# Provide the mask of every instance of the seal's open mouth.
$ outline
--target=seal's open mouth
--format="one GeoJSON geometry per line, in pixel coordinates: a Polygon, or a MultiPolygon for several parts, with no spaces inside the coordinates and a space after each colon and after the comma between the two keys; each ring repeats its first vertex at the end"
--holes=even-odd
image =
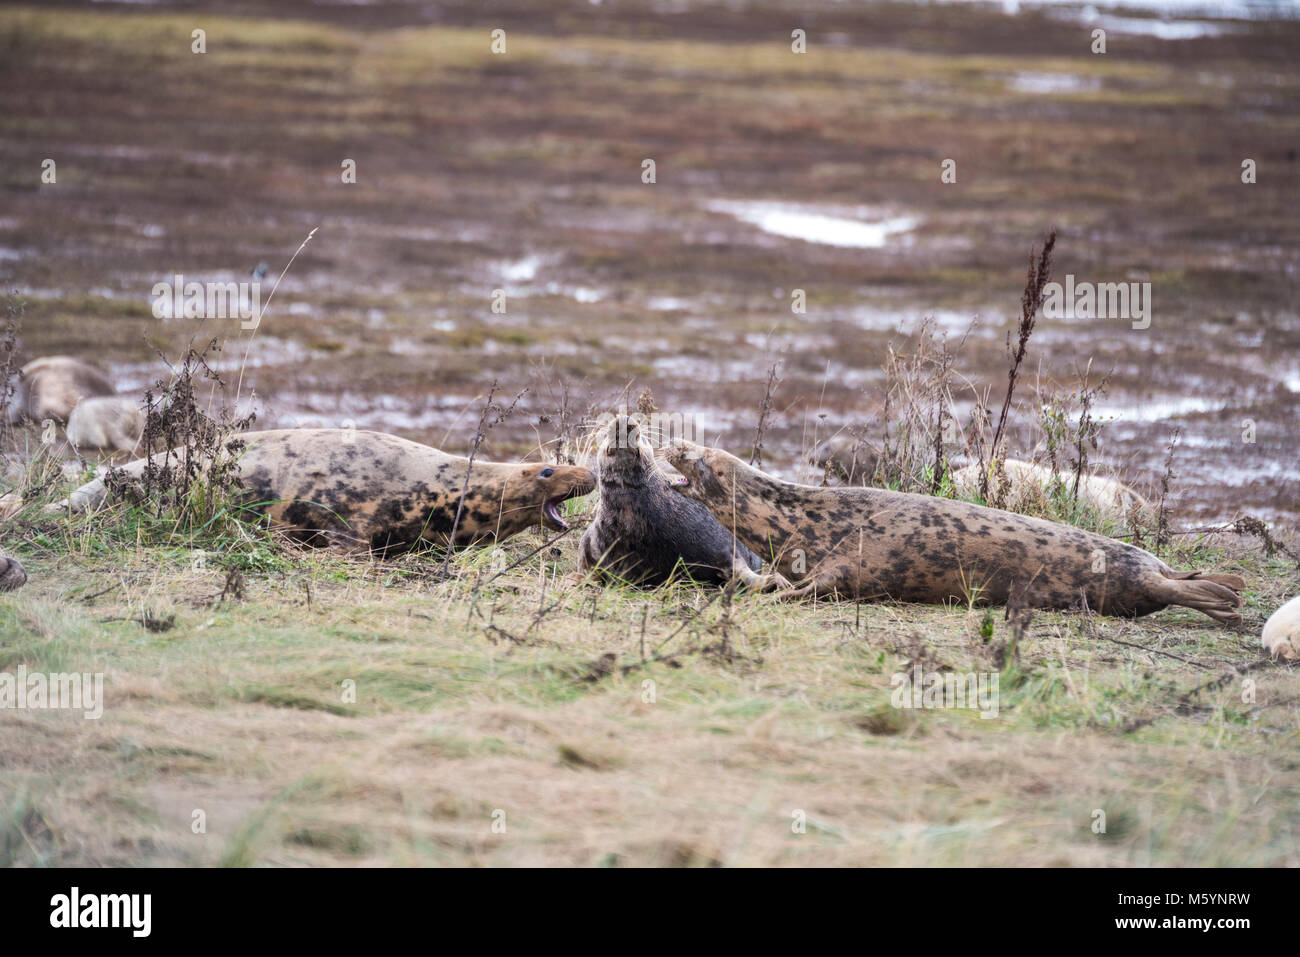
{"type": "Polygon", "coordinates": [[[567,530],[569,527],[568,523],[562,518],[561,513],[562,505],[567,496],[557,496],[546,501],[543,506],[543,514],[548,519],[557,527],[561,530],[567,530]]]}

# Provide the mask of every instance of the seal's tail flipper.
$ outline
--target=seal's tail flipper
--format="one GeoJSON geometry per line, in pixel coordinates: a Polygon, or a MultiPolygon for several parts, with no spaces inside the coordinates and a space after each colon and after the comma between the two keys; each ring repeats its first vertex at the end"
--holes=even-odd
{"type": "Polygon", "coordinates": [[[1243,616],[1236,610],[1244,603],[1238,592],[1246,586],[1244,580],[1239,576],[1227,574],[1208,574],[1197,572],[1171,572],[1166,575],[1164,587],[1160,589],[1162,599],[1171,604],[1193,608],[1219,621],[1229,624],[1240,624],[1243,616]]]}
{"type": "Polygon", "coordinates": [[[1224,586],[1236,592],[1242,591],[1246,586],[1245,580],[1240,576],[1231,574],[1211,573],[1198,573],[1195,577],[1201,580],[1211,581],[1224,586]]]}

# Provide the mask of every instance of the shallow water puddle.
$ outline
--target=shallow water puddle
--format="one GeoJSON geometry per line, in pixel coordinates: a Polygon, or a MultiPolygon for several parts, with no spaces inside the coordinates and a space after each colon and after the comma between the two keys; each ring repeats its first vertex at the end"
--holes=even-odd
{"type": "Polygon", "coordinates": [[[1055,95],[1095,91],[1101,87],[1101,80],[1096,77],[1089,77],[1068,73],[1048,73],[1023,71],[1011,76],[1007,82],[1008,88],[1017,92],[1046,95],[1055,95]]]}
{"type": "Polygon", "coordinates": [[[1219,411],[1226,407],[1226,401],[1194,397],[1166,398],[1148,400],[1139,400],[1132,405],[1101,407],[1095,409],[1093,415],[1102,420],[1153,422],[1197,413],[1219,411]]]}
{"type": "MultiPolygon", "coordinates": [[[[1103,10],[1147,14],[1145,18],[1137,17],[1131,18],[1147,24],[1165,23],[1174,26],[1188,25],[1232,28],[1232,24],[1207,23],[1203,21],[1238,20],[1267,20],[1296,18],[1300,13],[1293,0],[1001,0],[1002,12],[1011,17],[1027,11],[1047,10],[1063,17],[1095,19],[1103,10]]],[[[918,6],[929,6],[932,2],[942,5],[985,4],[990,0],[912,0],[918,6]]],[[[1160,35],[1152,29],[1150,35],[1160,35]]]]}
{"type": "Polygon", "coordinates": [[[647,308],[656,311],[686,311],[692,307],[692,300],[670,296],[653,296],[646,301],[647,308]]]}
{"type": "Polygon", "coordinates": [[[535,278],[539,269],[543,264],[542,257],[535,255],[528,255],[521,259],[511,262],[498,263],[498,271],[502,279],[513,282],[526,282],[535,278]]]}
{"type": "Polygon", "coordinates": [[[910,307],[867,305],[856,305],[835,313],[831,318],[842,318],[865,330],[878,331],[899,331],[911,334],[919,330],[924,318],[932,319],[937,329],[947,334],[962,335],[969,332],[990,330],[1000,336],[1002,319],[995,306],[980,310],[927,309],[922,307],[910,307]]]}
{"type": "Polygon", "coordinates": [[[604,289],[581,285],[573,286],[551,281],[546,284],[545,289],[546,294],[556,296],[563,296],[571,299],[580,304],[589,304],[602,301],[609,297],[609,292],[604,289]]]}
{"type": "Polygon", "coordinates": [[[764,201],[742,201],[716,200],[705,205],[709,211],[727,214],[770,234],[833,246],[859,248],[881,248],[890,237],[915,229],[922,221],[916,216],[897,216],[872,219],[864,208],[856,219],[841,215],[831,215],[829,211],[842,212],[842,207],[824,208],[764,201]]]}
{"type": "Polygon", "coordinates": [[[1091,15],[1085,13],[1061,18],[1117,33],[1150,36],[1165,40],[1181,40],[1214,37],[1236,32],[1236,27],[1209,21],[1183,20],[1170,20],[1109,15],[1091,15]]]}
{"type": "MultiPolygon", "coordinates": [[[[1149,36],[1171,41],[1213,37],[1242,32],[1243,25],[1224,21],[1290,19],[1300,15],[1300,10],[1292,0],[1001,0],[1002,12],[1011,17],[1026,11],[1046,10],[1053,18],[1104,29],[1110,32],[1149,36]],[[1124,13],[1146,13],[1150,16],[1120,15],[1124,13]]],[[[926,6],[933,2],[941,4],[984,4],[989,0],[913,0],[917,5],[926,6]]]]}

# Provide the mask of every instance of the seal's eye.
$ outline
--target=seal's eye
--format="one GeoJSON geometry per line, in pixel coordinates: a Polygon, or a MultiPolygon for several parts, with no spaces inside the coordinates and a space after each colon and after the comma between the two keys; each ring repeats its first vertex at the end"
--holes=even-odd
{"type": "Polygon", "coordinates": [[[549,467],[542,470],[539,474],[539,478],[548,478],[554,475],[554,469],[549,467]]]}

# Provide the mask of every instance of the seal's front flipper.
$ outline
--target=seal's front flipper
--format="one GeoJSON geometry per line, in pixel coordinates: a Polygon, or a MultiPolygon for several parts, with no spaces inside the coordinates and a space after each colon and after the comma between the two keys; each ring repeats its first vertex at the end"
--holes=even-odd
{"type": "Polygon", "coordinates": [[[814,598],[819,594],[833,594],[839,576],[834,569],[820,573],[801,586],[788,588],[776,593],[776,597],[781,600],[800,601],[810,598],[814,598]]]}
{"type": "Polygon", "coordinates": [[[762,592],[791,588],[791,583],[783,576],[776,572],[761,574],[753,570],[745,558],[738,556],[733,560],[733,577],[737,579],[749,590],[762,592]]]}

